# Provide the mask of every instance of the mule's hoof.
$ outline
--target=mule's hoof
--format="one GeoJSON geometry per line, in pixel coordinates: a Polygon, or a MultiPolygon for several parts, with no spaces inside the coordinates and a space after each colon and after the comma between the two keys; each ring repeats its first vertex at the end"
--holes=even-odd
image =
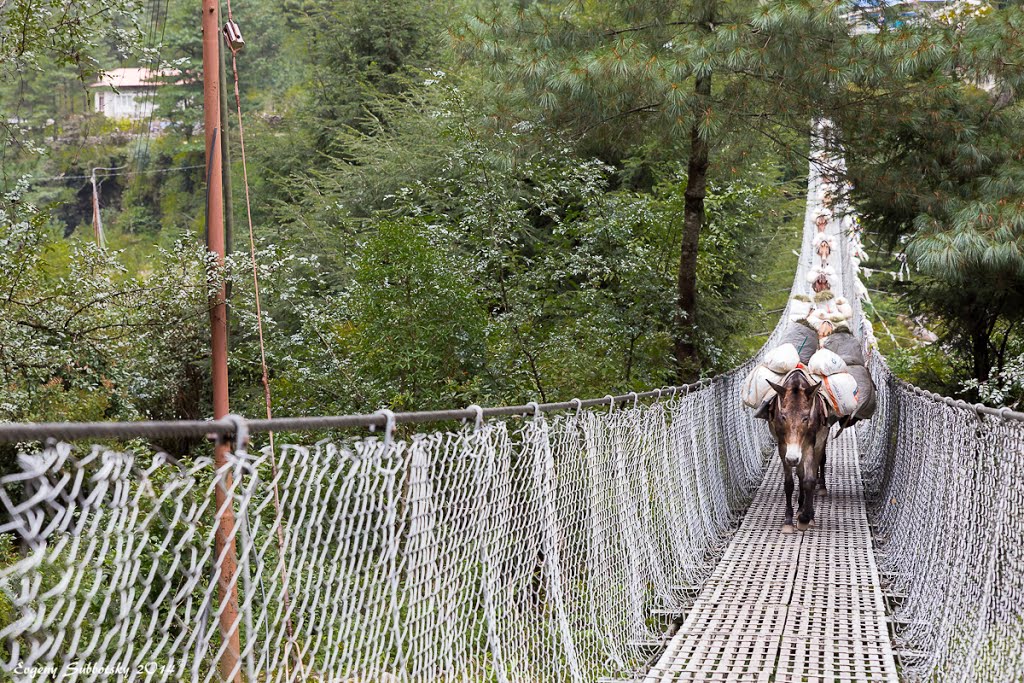
{"type": "Polygon", "coordinates": [[[798,520],[797,525],[797,529],[802,532],[807,531],[807,530],[811,524],[803,522],[798,520]]]}
{"type": "Polygon", "coordinates": [[[791,524],[784,524],[782,528],[782,533],[785,534],[790,534],[794,533],[795,530],[793,525],[791,524]]]}
{"type": "Polygon", "coordinates": [[[817,495],[822,496],[826,496],[828,495],[828,491],[826,487],[824,486],[819,486],[817,490],[817,495]]]}

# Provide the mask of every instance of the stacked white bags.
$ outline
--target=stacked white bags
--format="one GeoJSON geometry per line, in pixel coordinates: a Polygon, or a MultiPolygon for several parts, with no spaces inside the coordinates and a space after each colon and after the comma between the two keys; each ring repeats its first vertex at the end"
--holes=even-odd
{"type": "MultiPolygon", "coordinates": [[[[860,344],[849,332],[825,338],[825,342],[834,341],[840,344],[837,349],[846,349],[850,364],[841,356],[828,348],[821,348],[814,352],[805,366],[813,381],[823,383],[820,392],[833,414],[838,417],[850,416],[857,412],[857,419],[870,417],[874,409],[874,388],[870,377],[863,363],[863,357],[858,348],[851,351],[847,346],[860,344]]],[[[742,388],[742,401],[748,407],[757,409],[776,394],[768,382],[780,384],[788,373],[797,368],[801,361],[797,349],[790,343],[784,343],[768,353],[760,365],[754,368],[747,377],[742,388]]]]}
{"type": "Polygon", "coordinates": [[[800,362],[800,358],[795,347],[789,343],[778,346],[768,353],[760,365],[756,367],[748,374],[742,389],[742,400],[745,405],[752,408],[758,408],[763,402],[775,395],[775,391],[769,386],[768,381],[778,384],[800,362]]]}
{"type": "MultiPolygon", "coordinates": [[[[850,373],[844,360],[828,349],[820,349],[812,355],[807,368],[813,379],[822,383],[821,393],[833,413],[838,416],[849,416],[857,410],[859,393],[857,380],[850,373]]],[[[742,390],[743,404],[751,408],[759,408],[763,402],[772,398],[776,394],[768,382],[780,384],[786,375],[798,366],[799,356],[792,344],[783,344],[769,352],[762,364],[754,368],[745,380],[742,390]]]]}
{"type": "Polygon", "coordinates": [[[810,268],[806,276],[806,281],[811,285],[821,277],[824,276],[830,283],[835,282],[836,272],[834,268],[830,266],[819,266],[812,268],[810,268]]]}
{"type": "Polygon", "coordinates": [[[823,242],[826,243],[833,252],[835,249],[835,237],[822,233],[817,233],[812,239],[812,246],[816,253],[823,242]]]}
{"type": "Polygon", "coordinates": [[[819,256],[820,262],[822,267],[827,267],[832,254],[834,253],[836,244],[834,237],[821,233],[817,233],[812,241],[812,247],[815,253],[819,256]]]}
{"type": "Polygon", "coordinates": [[[875,387],[869,371],[866,367],[862,341],[848,330],[837,327],[835,332],[821,340],[822,351],[826,350],[840,358],[845,364],[845,373],[829,376],[827,386],[823,386],[826,398],[833,406],[838,415],[853,415],[854,420],[869,419],[874,413],[876,406],[875,387]],[[856,387],[856,405],[850,399],[851,381],[844,377],[852,377],[852,385],[856,387]],[[842,413],[852,405],[856,412],[842,413]]]}
{"type": "Polygon", "coordinates": [[[815,296],[815,308],[808,317],[808,321],[818,330],[823,321],[831,322],[834,327],[842,323],[848,324],[853,316],[853,308],[849,301],[843,297],[836,298],[830,290],[824,290],[815,296]]]}
{"type": "Polygon", "coordinates": [[[792,297],[789,310],[789,321],[796,322],[807,319],[813,308],[813,303],[809,297],[805,295],[796,295],[792,297]]]}
{"type": "Polygon", "coordinates": [[[846,363],[840,356],[826,348],[821,348],[813,355],[808,365],[808,369],[814,379],[822,383],[821,393],[832,410],[836,415],[843,416],[851,415],[858,407],[858,384],[856,379],[850,374],[846,363]]]}

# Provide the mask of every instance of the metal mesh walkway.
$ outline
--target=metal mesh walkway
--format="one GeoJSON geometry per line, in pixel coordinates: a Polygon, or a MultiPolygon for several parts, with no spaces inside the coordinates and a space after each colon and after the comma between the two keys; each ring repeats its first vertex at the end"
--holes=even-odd
{"type": "Polygon", "coordinates": [[[781,466],[777,461],[769,468],[738,531],[662,657],[647,674],[645,683],[666,683],[671,681],[786,682],[824,683],[898,681],[885,620],[885,610],[872,548],[855,438],[849,431],[829,444],[826,480],[830,494],[817,498],[815,525],[806,533],[782,534],[783,498],[781,466]]]}

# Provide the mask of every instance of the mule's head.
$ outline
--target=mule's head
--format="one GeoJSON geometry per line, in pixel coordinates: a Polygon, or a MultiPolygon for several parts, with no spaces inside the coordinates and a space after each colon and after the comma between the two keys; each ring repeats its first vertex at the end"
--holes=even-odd
{"type": "Polygon", "coordinates": [[[821,387],[821,382],[812,384],[802,372],[793,372],[784,379],[782,385],[768,382],[777,394],[767,406],[768,422],[779,443],[780,451],[788,465],[796,466],[805,458],[811,458],[815,441],[820,430],[828,426],[828,416],[823,404],[817,395],[821,387]]]}

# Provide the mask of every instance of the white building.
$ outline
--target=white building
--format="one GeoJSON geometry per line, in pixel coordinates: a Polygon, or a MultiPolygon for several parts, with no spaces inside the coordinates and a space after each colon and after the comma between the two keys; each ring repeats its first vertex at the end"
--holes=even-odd
{"type": "Polygon", "coordinates": [[[94,111],[113,119],[141,120],[150,117],[156,105],[153,100],[157,89],[166,81],[160,81],[161,73],[143,68],[118,68],[106,72],[100,80],[89,85],[92,95],[94,111]]]}

